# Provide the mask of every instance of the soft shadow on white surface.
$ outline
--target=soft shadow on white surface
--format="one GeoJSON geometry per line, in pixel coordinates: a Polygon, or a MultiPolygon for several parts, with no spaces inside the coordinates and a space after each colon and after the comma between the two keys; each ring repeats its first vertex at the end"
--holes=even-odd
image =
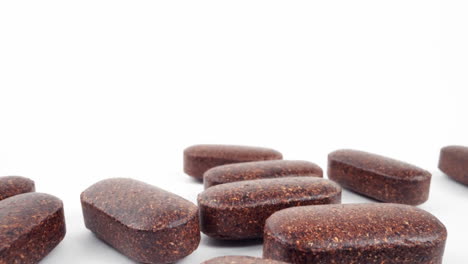
{"type": "Polygon", "coordinates": [[[185,182],[196,184],[201,184],[202,187],[203,185],[203,180],[201,179],[196,178],[186,175],[189,177],[185,177],[185,182]]]}
{"type": "Polygon", "coordinates": [[[90,232],[80,232],[82,233],[69,234],[66,240],[63,241],[59,247],[58,247],[40,263],[64,263],[64,260],[67,260],[66,263],[83,263],[98,264],[105,263],[128,264],[133,264],[138,262],[133,261],[112,248],[98,239],[95,235],[90,232]]]}
{"type": "Polygon", "coordinates": [[[202,239],[199,247],[194,253],[180,261],[177,263],[190,264],[197,264],[212,258],[220,256],[233,255],[240,255],[261,257],[262,253],[262,243],[260,240],[242,241],[220,241],[210,238],[205,235],[202,235],[202,239]]]}
{"type": "Polygon", "coordinates": [[[344,189],[342,191],[342,204],[355,203],[368,203],[379,202],[377,201],[372,199],[358,194],[358,193],[344,189]]]}
{"type": "Polygon", "coordinates": [[[453,180],[438,170],[432,172],[431,192],[429,201],[420,206],[419,207],[428,211],[435,215],[446,227],[448,231],[448,236],[444,258],[444,263],[453,264],[463,264],[467,262],[466,250],[463,250],[461,244],[466,245],[460,241],[466,241],[466,237],[468,233],[468,229],[465,224],[468,223],[468,214],[465,208],[468,203],[468,187],[453,180]]]}

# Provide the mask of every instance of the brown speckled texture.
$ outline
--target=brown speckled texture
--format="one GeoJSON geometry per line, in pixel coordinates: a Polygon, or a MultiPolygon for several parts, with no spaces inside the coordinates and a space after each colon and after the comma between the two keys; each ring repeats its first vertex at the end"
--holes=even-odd
{"type": "Polygon", "coordinates": [[[441,149],[439,164],[439,169],[453,179],[468,186],[468,147],[458,146],[448,146],[441,149]]]}
{"type": "Polygon", "coordinates": [[[428,199],[431,179],[431,174],[427,171],[412,165],[399,161],[378,155],[360,151],[352,150],[339,150],[329,154],[328,159],[328,175],[330,179],[340,184],[342,187],[380,201],[387,202],[415,205],[421,204],[428,199]]]}
{"type": "Polygon", "coordinates": [[[161,189],[136,180],[120,178],[102,180],[91,186],[81,194],[81,200],[84,218],[86,227],[97,235],[101,239],[125,255],[139,262],[148,263],[172,263],[190,254],[198,247],[200,239],[199,221],[197,206],[181,197],[161,189]]]}
{"type": "Polygon", "coordinates": [[[428,212],[412,206],[397,204],[373,204],[359,204],[308,206],[285,209],[274,214],[266,220],[264,242],[264,257],[293,263],[330,264],[335,263],[384,264],[441,264],[447,235],[446,229],[442,223],[428,212]]]}
{"type": "Polygon", "coordinates": [[[215,167],[205,172],[203,177],[205,189],[217,185],[226,183],[239,181],[260,179],[284,177],[292,175],[299,176],[306,176],[323,177],[323,171],[319,166],[311,162],[296,160],[271,160],[269,161],[245,162],[243,163],[231,164],[215,167]]]}
{"type": "Polygon", "coordinates": [[[285,262],[267,259],[258,258],[245,256],[226,256],[222,257],[218,257],[204,262],[201,264],[288,264],[285,262]]]}
{"type": "Polygon", "coordinates": [[[27,178],[18,176],[3,176],[5,177],[0,177],[0,200],[2,200],[12,196],[24,193],[33,192],[35,191],[35,186],[34,181],[31,180],[27,178]]]}
{"type": "Polygon", "coordinates": [[[61,200],[51,195],[40,193],[24,193],[0,201],[0,264],[32,264],[37,263],[56,247],[64,237],[66,232],[64,217],[63,204],[61,200]]]}
{"type": "Polygon", "coordinates": [[[195,145],[184,149],[184,171],[189,175],[198,179],[203,179],[203,174],[209,169],[218,166],[228,164],[253,161],[270,160],[278,160],[282,159],[282,154],[275,150],[267,148],[245,146],[227,145],[195,145]]]}
{"type": "Polygon", "coordinates": [[[200,214],[201,228],[202,232],[213,238],[228,240],[235,240],[261,238],[263,234],[263,229],[265,221],[272,213],[285,208],[296,206],[322,204],[341,203],[341,187],[331,181],[314,177],[288,177],[286,178],[280,178],[244,181],[230,183],[214,186],[206,190],[198,196],[198,202],[200,209],[200,214]]]}

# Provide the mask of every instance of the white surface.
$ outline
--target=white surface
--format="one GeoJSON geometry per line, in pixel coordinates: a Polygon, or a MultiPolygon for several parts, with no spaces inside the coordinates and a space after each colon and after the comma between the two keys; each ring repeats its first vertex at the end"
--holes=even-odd
{"type": "MultiPolygon", "coordinates": [[[[22,175],[35,179],[38,191],[54,194],[64,200],[68,232],[66,238],[42,263],[133,263],[96,239],[83,225],[79,197],[80,192],[99,180],[110,177],[133,177],[172,191],[194,202],[202,187],[182,172],[182,152],[185,147],[199,143],[224,143],[268,146],[282,151],[286,159],[303,159],[313,161],[325,168],[327,153],[340,148],[353,148],[374,152],[407,161],[434,172],[430,200],[420,207],[433,213],[446,224],[449,234],[444,263],[466,263],[468,259],[466,247],[468,188],[450,180],[437,170],[439,148],[449,144],[468,145],[468,130],[466,97],[468,64],[468,3],[464,0],[415,0],[259,1],[247,0],[225,1],[18,1],[0,0],[0,175],[22,175]]],[[[261,255],[261,245],[216,242],[203,236],[199,249],[179,263],[198,263],[209,258],[228,254],[261,255]]],[[[344,192],[343,203],[368,202],[365,198],[344,192]]]]}

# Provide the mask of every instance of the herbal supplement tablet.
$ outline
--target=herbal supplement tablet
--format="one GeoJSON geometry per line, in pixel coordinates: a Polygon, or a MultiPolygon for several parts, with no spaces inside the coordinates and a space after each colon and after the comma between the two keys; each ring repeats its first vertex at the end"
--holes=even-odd
{"type": "Polygon", "coordinates": [[[91,186],[81,194],[81,200],[84,218],[86,227],[96,234],[96,236],[128,257],[142,263],[172,263],[192,253],[199,246],[200,236],[198,210],[196,205],[174,194],[148,184],[130,179],[116,178],[101,181],[91,186]]]}
{"type": "Polygon", "coordinates": [[[323,204],[340,203],[341,199],[341,188],[334,182],[319,178],[311,177],[288,177],[282,178],[267,179],[244,181],[222,184],[207,189],[198,196],[198,202],[200,210],[200,223],[202,232],[211,237],[219,239],[230,240],[237,240],[259,238],[263,237],[263,232],[265,220],[273,213],[282,209],[295,206],[323,204]]]}
{"type": "Polygon", "coordinates": [[[204,173],[204,177],[203,178],[205,189],[215,185],[239,181],[272,178],[285,177],[293,175],[296,176],[304,176],[323,177],[323,171],[319,166],[311,162],[296,160],[271,160],[269,161],[263,161],[239,163],[220,166],[210,169],[204,173]]]}
{"type": "Polygon", "coordinates": [[[440,155],[439,165],[439,169],[453,179],[468,186],[468,147],[458,146],[447,146],[442,149],[440,155]]]}
{"type": "Polygon", "coordinates": [[[203,179],[204,172],[211,168],[222,165],[234,163],[267,160],[278,160],[282,159],[282,154],[274,149],[247,146],[225,145],[195,145],[184,149],[184,171],[189,175],[198,179],[203,179]]]}
{"type": "Polygon", "coordinates": [[[0,177],[0,200],[2,200],[12,196],[24,193],[33,192],[35,191],[35,186],[34,181],[31,180],[27,178],[18,176],[3,176],[5,177],[0,177]]]}
{"type": "Polygon", "coordinates": [[[328,159],[328,175],[330,179],[338,183],[344,188],[351,190],[355,192],[383,202],[400,203],[404,204],[417,205],[423,203],[428,199],[431,179],[431,174],[427,171],[407,163],[378,155],[360,151],[352,150],[339,150],[329,154],[328,159]]]}
{"type": "Polygon", "coordinates": [[[56,247],[61,242],[65,235],[66,231],[64,216],[63,205],[61,200],[51,195],[40,193],[26,193],[13,196],[9,198],[0,201],[0,264],[31,264],[38,263],[56,247]]]}
{"type": "Polygon", "coordinates": [[[446,228],[439,220],[429,213],[416,207],[398,204],[372,204],[322,205],[290,208],[274,213],[266,222],[264,240],[263,257],[292,263],[309,264],[361,263],[370,264],[441,264],[447,236],[446,228]]]}
{"type": "Polygon", "coordinates": [[[226,256],[222,257],[218,257],[204,262],[201,264],[288,264],[284,262],[267,259],[258,258],[245,256],[226,256]]]}

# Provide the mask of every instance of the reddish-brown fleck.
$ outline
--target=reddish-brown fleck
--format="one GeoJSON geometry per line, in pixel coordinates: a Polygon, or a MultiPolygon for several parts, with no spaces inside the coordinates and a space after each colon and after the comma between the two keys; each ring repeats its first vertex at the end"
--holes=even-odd
{"type": "Polygon", "coordinates": [[[296,160],[272,160],[268,161],[264,161],[248,162],[224,165],[213,168],[205,172],[203,177],[205,189],[215,185],[239,181],[260,179],[286,177],[291,175],[298,176],[306,176],[323,177],[323,171],[319,166],[311,162],[296,160]]]}
{"type": "Polygon", "coordinates": [[[286,264],[286,262],[279,261],[267,259],[258,258],[245,256],[226,256],[222,257],[218,257],[204,262],[201,264],[286,264]]]}
{"type": "Polygon", "coordinates": [[[198,209],[196,205],[172,193],[136,180],[118,178],[101,181],[91,186],[81,194],[81,200],[86,227],[97,235],[101,239],[125,255],[139,262],[148,263],[172,263],[192,253],[199,246],[200,236],[198,209]]]}
{"type": "Polygon", "coordinates": [[[341,203],[341,188],[336,184],[331,181],[314,177],[287,177],[281,178],[267,179],[244,181],[223,184],[211,187],[206,190],[198,196],[198,202],[200,210],[201,231],[207,235],[218,239],[235,240],[261,238],[263,234],[263,229],[265,221],[272,213],[285,208],[296,206],[322,204],[337,203],[341,203]]]}
{"type": "Polygon", "coordinates": [[[227,145],[195,145],[184,149],[184,171],[189,175],[198,179],[203,179],[204,172],[211,168],[222,165],[243,162],[267,160],[278,160],[282,159],[282,154],[275,150],[267,148],[245,146],[227,145]]]}
{"type": "Polygon", "coordinates": [[[292,263],[330,264],[334,263],[397,264],[440,264],[442,261],[447,234],[446,228],[439,220],[429,213],[416,207],[398,204],[377,204],[356,204],[309,206],[290,208],[277,212],[267,219],[265,227],[263,257],[275,259],[292,263]]]}
{"type": "Polygon", "coordinates": [[[458,146],[448,146],[441,149],[439,164],[439,169],[455,180],[468,186],[468,147],[458,146]]]}
{"type": "Polygon", "coordinates": [[[4,200],[0,201],[0,264],[33,264],[37,263],[56,247],[64,237],[66,232],[62,200],[48,194],[38,193],[26,193],[13,196],[4,200]]]}
{"type": "Polygon", "coordinates": [[[18,176],[6,176],[4,177],[0,177],[0,200],[2,200],[12,196],[24,193],[33,192],[35,191],[35,186],[34,181],[31,180],[27,178],[18,176]]]}
{"type": "Polygon", "coordinates": [[[343,187],[377,200],[387,202],[415,205],[421,204],[428,199],[431,179],[431,174],[427,171],[407,163],[370,153],[353,150],[339,150],[329,154],[328,159],[328,175],[330,179],[338,183],[343,187]]]}

